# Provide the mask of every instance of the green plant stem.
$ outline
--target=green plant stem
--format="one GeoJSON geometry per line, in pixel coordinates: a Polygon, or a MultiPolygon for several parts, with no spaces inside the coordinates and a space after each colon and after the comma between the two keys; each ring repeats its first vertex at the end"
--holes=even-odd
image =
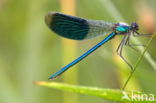
{"type": "Polygon", "coordinates": [[[137,61],[134,67],[134,69],[130,74],[123,87],[122,88],[123,91],[126,87],[129,81],[136,70],[139,64],[144,56],[145,53],[149,47],[149,46],[151,43],[153,39],[156,34],[156,33],[155,33],[148,42],[147,45],[147,46],[137,61]]]}

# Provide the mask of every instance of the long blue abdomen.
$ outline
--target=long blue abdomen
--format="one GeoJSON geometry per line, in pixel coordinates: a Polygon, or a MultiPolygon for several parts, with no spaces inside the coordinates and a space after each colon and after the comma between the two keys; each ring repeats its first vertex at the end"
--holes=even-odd
{"type": "Polygon", "coordinates": [[[108,41],[113,38],[116,34],[117,33],[113,32],[110,34],[103,40],[93,47],[85,53],[73,61],[64,67],[60,69],[62,70],[60,70],[51,76],[50,77],[49,79],[53,79],[60,75],[70,68],[71,67],[76,64],[82,60],[90,54],[101,46],[108,41]]]}

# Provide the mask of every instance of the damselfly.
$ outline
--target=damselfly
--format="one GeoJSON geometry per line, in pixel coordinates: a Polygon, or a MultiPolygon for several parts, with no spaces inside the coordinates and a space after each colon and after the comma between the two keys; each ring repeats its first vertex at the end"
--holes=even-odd
{"type": "Polygon", "coordinates": [[[142,36],[142,34],[138,33],[139,27],[137,23],[133,22],[130,26],[124,23],[116,23],[108,22],[100,20],[89,20],[73,16],[67,15],[62,13],[54,12],[50,12],[46,15],[45,20],[45,21],[49,28],[57,34],[63,37],[76,40],[83,40],[92,38],[109,33],[110,32],[111,32],[107,37],[89,50],[85,53],[67,65],[62,68],[57,72],[50,77],[49,79],[53,79],[65,72],[66,70],[76,64],[82,60],[94,51],[105,43],[113,38],[117,35],[122,35],[124,36],[116,51],[119,56],[126,62],[131,69],[132,70],[133,70],[133,66],[122,56],[122,52],[124,45],[127,45],[131,47],[134,45],[130,44],[130,39],[131,35],[136,36],[142,36]]]}

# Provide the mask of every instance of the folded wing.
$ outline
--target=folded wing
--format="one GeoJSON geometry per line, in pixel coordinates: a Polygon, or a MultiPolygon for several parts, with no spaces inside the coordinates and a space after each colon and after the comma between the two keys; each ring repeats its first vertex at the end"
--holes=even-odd
{"type": "Polygon", "coordinates": [[[64,37],[67,38],[76,40],[80,40],[93,38],[97,36],[102,35],[106,33],[111,32],[113,28],[115,25],[115,23],[108,22],[97,20],[88,20],[81,18],[64,14],[56,12],[51,12],[46,15],[45,20],[46,24],[50,27],[49,28],[59,35],[64,37]]]}

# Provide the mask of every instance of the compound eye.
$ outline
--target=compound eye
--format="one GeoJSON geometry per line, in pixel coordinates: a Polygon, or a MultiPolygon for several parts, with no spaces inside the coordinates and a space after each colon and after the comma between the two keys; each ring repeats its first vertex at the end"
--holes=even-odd
{"type": "Polygon", "coordinates": [[[131,24],[132,29],[137,30],[139,30],[138,24],[134,22],[131,24]]]}

